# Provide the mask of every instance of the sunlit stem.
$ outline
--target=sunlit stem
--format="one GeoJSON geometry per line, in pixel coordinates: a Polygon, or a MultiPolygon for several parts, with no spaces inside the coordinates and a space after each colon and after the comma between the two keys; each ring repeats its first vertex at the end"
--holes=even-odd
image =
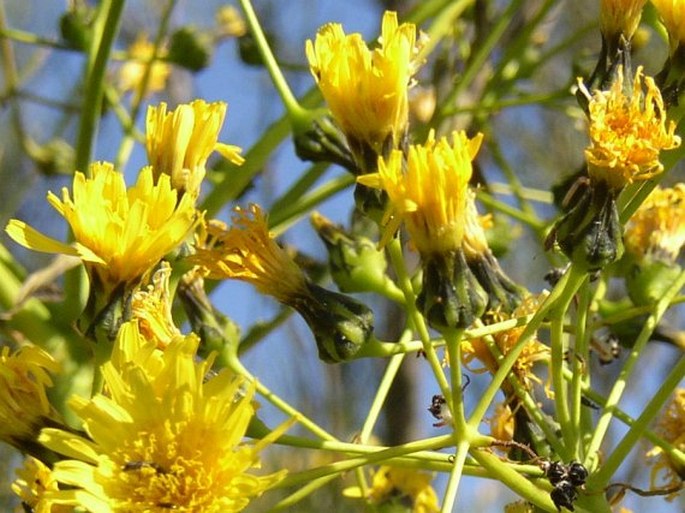
{"type": "Polygon", "coordinates": [[[247,22],[254,37],[258,49],[275,87],[282,100],[292,124],[295,125],[308,119],[308,111],[300,105],[290,88],[276,60],[264,34],[254,9],[250,0],[239,0],[241,6],[245,14],[247,22]]]}
{"type": "Polygon", "coordinates": [[[446,489],[441,510],[441,513],[452,513],[457,496],[458,489],[461,477],[464,471],[464,464],[469,451],[470,443],[468,439],[465,439],[458,442],[456,453],[454,457],[454,465],[451,472],[446,489]]]}

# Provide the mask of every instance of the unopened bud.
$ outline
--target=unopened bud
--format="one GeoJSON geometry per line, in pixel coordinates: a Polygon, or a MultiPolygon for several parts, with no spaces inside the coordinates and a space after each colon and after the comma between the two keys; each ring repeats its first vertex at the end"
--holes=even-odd
{"type": "Polygon", "coordinates": [[[211,59],[213,52],[212,42],[210,36],[201,32],[195,28],[186,26],[179,29],[172,34],[167,59],[176,64],[193,72],[197,72],[207,67],[211,59]]]}
{"type": "Polygon", "coordinates": [[[330,162],[340,165],[355,175],[359,174],[352,154],[348,146],[344,135],[327,112],[315,111],[306,119],[294,125],[294,143],[296,153],[300,159],[315,162],[330,162]]]}

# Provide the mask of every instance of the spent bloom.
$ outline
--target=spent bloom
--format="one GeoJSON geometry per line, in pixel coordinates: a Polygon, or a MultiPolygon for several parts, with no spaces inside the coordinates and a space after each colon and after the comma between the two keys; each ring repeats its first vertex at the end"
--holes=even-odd
{"type": "Polygon", "coordinates": [[[395,149],[387,159],[380,157],[378,161],[378,172],[358,177],[358,182],[364,185],[386,190],[391,204],[384,217],[385,231],[380,245],[386,245],[403,221],[415,246],[422,255],[447,252],[459,249],[464,238],[468,183],[472,175],[472,162],[480,147],[483,135],[479,134],[470,139],[462,132],[453,132],[451,142],[445,137],[435,140],[433,131],[424,145],[410,145],[405,166],[403,153],[395,149]]]}
{"type": "MultiPolygon", "coordinates": [[[[666,407],[657,422],[656,433],[681,452],[685,452],[685,388],[679,388],[675,392],[671,401],[666,407]]],[[[667,486],[678,486],[685,478],[685,466],[682,462],[670,457],[661,447],[655,447],[646,455],[657,458],[653,463],[652,478],[652,485],[655,487],[659,474],[663,472],[663,479],[667,486]]]]}
{"type": "Polygon", "coordinates": [[[96,513],[127,513],[175,510],[196,513],[228,513],[240,511],[254,498],[283,478],[284,471],[260,477],[248,471],[259,465],[259,453],[285,431],[286,424],[251,445],[241,441],[255,410],[253,405],[254,387],[225,370],[208,379],[211,361],[195,361],[198,338],[193,335],[175,340],[162,352],[141,335],[135,322],[128,322],[121,327],[111,360],[102,367],[107,395],[101,394],[89,399],[74,396],[69,405],[82,421],[87,437],[70,432],[53,429],[42,430],[40,442],[69,458],[55,463],[52,476],[67,488],[52,494],[54,498],[96,513]]]}
{"type": "Polygon", "coordinates": [[[60,416],[49,402],[46,390],[53,386],[51,375],[60,370],[57,362],[46,352],[36,346],[25,346],[12,353],[6,345],[0,352],[0,439],[23,450],[30,449],[35,442],[41,428],[60,422],[60,416]]]}
{"type": "Polygon", "coordinates": [[[642,10],[647,0],[602,0],[600,4],[600,29],[604,37],[610,39],[622,34],[626,39],[630,39],[636,30],[640,21],[642,10]]]}
{"type": "Polygon", "coordinates": [[[593,182],[605,182],[611,190],[619,190],[624,186],[638,180],[646,180],[662,172],[663,166],[659,159],[661,151],[676,148],[682,141],[675,133],[676,124],[672,121],[667,121],[663,100],[660,91],[651,77],[643,76],[642,69],[638,68],[633,80],[632,89],[624,81],[623,69],[619,69],[617,78],[608,91],[595,91],[592,96],[580,83],[581,90],[589,98],[589,125],[590,145],[585,151],[589,175],[593,182]]]}
{"type": "MultiPolygon", "coordinates": [[[[145,34],[139,34],[128,50],[128,59],[120,68],[118,72],[119,87],[122,92],[133,91],[138,95],[152,94],[164,90],[166,83],[171,71],[170,65],[158,59],[150,65],[149,61],[153,59],[155,51],[154,45],[145,34]],[[148,65],[150,69],[147,80],[147,86],[144,94],[140,90],[148,65]]],[[[157,55],[157,59],[165,57],[166,51],[160,48],[157,55]]]]}
{"type": "Polygon", "coordinates": [[[681,0],[652,0],[652,3],[656,9],[668,33],[672,52],[679,46],[685,43],[685,3],[681,0]]]}
{"type": "Polygon", "coordinates": [[[11,486],[12,490],[22,501],[22,505],[15,512],[20,513],[28,511],[35,513],[71,513],[75,511],[74,506],[56,503],[49,495],[59,490],[58,484],[52,475],[50,468],[39,460],[30,456],[25,458],[23,467],[16,470],[17,478],[11,486]]]}
{"type": "Polygon", "coordinates": [[[418,50],[415,25],[408,23],[398,24],[397,13],[387,11],[383,16],[381,34],[378,47],[370,50],[359,33],[346,34],[340,24],[330,23],[320,29],[314,42],[307,40],[306,53],[312,73],[333,115],[353,148],[363,144],[369,147],[377,154],[382,154],[382,149],[390,142],[390,147],[398,147],[405,135],[408,119],[408,89],[413,76],[419,66],[416,60],[418,50]]]}
{"type": "Polygon", "coordinates": [[[240,156],[240,147],[217,142],[227,110],[227,103],[221,102],[208,103],[199,99],[187,104],[180,105],[174,110],[167,113],[167,106],[164,102],[148,108],[146,122],[146,146],[148,158],[156,181],[163,174],[170,175],[172,187],[182,193],[187,191],[194,199],[199,195],[201,183],[206,173],[206,162],[213,151],[217,151],[227,159],[237,165],[242,164],[244,159],[240,156]]]}
{"type": "Polygon", "coordinates": [[[91,165],[89,179],[81,172],[75,172],[72,193],[63,187],[61,199],[53,193],[48,193],[48,201],[68,222],[73,232],[75,241],[72,246],[47,237],[20,220],[11,220],[5,230],[17,242],[33,250],[51,253],[63,253],[81,258],[89,272],[91,279],[111,290],[121,284],[136,284],[142,276],[158,263],[161,258],[179,245],[194,228],[198,218],[192,198],[184,196],[178,201],[178,192],[171,187],[169,176],[160,178],[155,185],[150,166],[142,169],[135,185],[127,189],[122,173],[117,172],[110,163],[100,162],[91,165]]]}
{"type": "Polygon", "coordinates": [[[633,215],[626,227],[625,238],[625,244],[628,251],[641,259],[648,256],[669,262],[673,262],[677,259],[681,249],[685,242],[685,184],[680,183],[671,188],[656,187],[633,215]]]}

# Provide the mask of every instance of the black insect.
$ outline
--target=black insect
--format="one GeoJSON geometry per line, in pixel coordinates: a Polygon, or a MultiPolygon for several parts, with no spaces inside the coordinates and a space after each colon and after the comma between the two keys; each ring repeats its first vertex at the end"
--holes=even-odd
{"type": "Polygon", "coordinates": [[[434,427],[441,427],[447,425],[452,419],[452,415],[444,395],[437,394],[432,397],[431,405],[428,410],[439,422],[433,424],[434,427]]]}
{"type": "Polygon", "coordinates": [[[574,511],[574,503],[578,496],[576,488],[570,481],[562,480],[557,483],[552,491],[551,490],[550,497],[557,508],[560,512],[562,507],[565,507],[571,511],[574,511]]]}
{"type": "Polygon", "coordinates": [[[549,496],[559,511],[564,507],[571,511],[574,511],[574,503],[578,496],[578,488],[583,488],[588,476],[588,471],[581,463],[574,461],[569,464],[565,464],[558,461],[553,462],[547,461],[542,461],[541,467],[549,481],[554,487],[549,496]]]}
{"type": "Polygon", "coordinates": [[[588,476],[588,471],[581,463],[573,461],[568,467],[567,477],[571,484],[576,487],[580,487],[584,485],[586,481],[588,476]]]}

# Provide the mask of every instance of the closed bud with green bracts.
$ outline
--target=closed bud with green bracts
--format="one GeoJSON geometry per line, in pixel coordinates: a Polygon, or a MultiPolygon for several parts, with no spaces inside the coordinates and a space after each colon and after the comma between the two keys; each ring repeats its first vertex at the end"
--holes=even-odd
{"type": "Polygon", "coordinates": [[[430,326],[438,330],[461,328],[465,328],[471,325],[475,319],[481,316],[484,312],[488,303],[488,294],[482,287],[467,264],[463,251],[459,250],[450,252],[422,256],[423,274],[422,289],[417,298],[417,306],[429,322],[430,326]]]}
{"type": "Polygon", "coordinates": [[[381,189],[372,188],[358,182],[354,191],[354,198],[357,209],[367,217],[375,222],[380,226],[382,223],[388,201],[388,196],[386,191],[381,189]]]}
{"type": "Polygon", "coordinates": [[[364,304],[348,296],[328,290],[308,282],[306,285],[308,293],[294,296],[288,300],[288,304],[299,312],[313,332],[319,352],[319,358],[326,363],[336,363],[352,359],[357,352],[372,336],[374,327],[374,319],[373,312],[364,304]]]}
{"type": "Polygon", "coordinates": [[[628,292],[631,299],[636,306],[643,306],[652,305],[664,296],[665,292],[671,287],[682,270],[681,266],[674,262],[669,262],[659,259],[655,259],[645,258],[644,260],[631,266],[625,278],[628,292]]]}
{"type": "Polygon", "coordinates": [[[556,241],[563,252],[574,264],[589,272],[598,270],[617,260],[623,255],[624,249],[622,234],[622,227],[620,223],[616,202],[617,191],[608,187],[603,181],[589,186],[580,199],[562,219],[557,222],[548,238],[548,245],[556,241]]]}
{"type": "Polygon", "coordinates": [[[382,290],[389,284],[390,280],[386,274],[387,264],[384,252],[378,250],[376,244],[366,237],[352,234],[346,231],[340,226],[334,224],[316,211],[311,217],[312,224],[328,250],[330,273],[335,283],[342,292],[365,292],[382,290]]]}
{"type": "Polygon", "coordinates": [[[95,20],[96,9],[90,6],[84,1],[73,1],[68,9],[60,18],[59,25],[61,37],[68,47],[77,50],[83,51],[88,48],[92,34],[93,21],[95,20]]]}
{"type": "Polygon", "coordinates": [[[213,52],[212,40],[209,35],[198,30],[196,28],[187,26],[179,29],[172,34],[167,57],[169,61],[193,72],[197,72],[207,67],[211,60],[213,52]]]}
{"type": "Polygon", "coordinates": [[[468,260],[468,265],[479,283],[488,295],[488,301],[487,310],[498,310],[510,313],[520,304],[522,298],[526,292],[523,288],[515,284],[504,272],[501,268],[497,260],[490,251],[478,255],[474,258],[468,260]]]}
{"type": "Polygon", "coordinates": [[[344,136],[327,111],[310,111],[293,125],[293,137],[296,154],[300,159],[313,162],[328,162],[340,165],[356,176],[360,173],[344,136]]]}

